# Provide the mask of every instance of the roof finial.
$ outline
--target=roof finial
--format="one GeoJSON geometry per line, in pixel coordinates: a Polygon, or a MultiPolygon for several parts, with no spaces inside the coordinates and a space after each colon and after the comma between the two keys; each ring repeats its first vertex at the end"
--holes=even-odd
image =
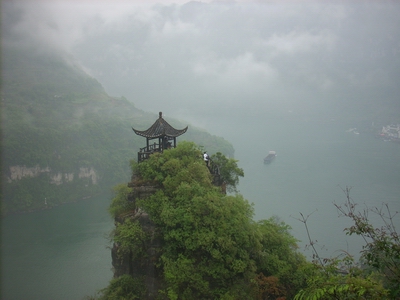
{"type": "Polygon", "coordinates": [[[162,112],[159,112],[159,117],[161,120],[162,116],[162,112]]]}

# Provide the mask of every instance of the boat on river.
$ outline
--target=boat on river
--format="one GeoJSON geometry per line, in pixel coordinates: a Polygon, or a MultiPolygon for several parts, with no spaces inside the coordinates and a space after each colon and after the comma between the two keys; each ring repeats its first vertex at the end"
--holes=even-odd
{"type": "Polygon", "coordinates": [[[264,164],[268,164],[272,162],[272,160],[274,160],[277,154],[276,155],[276,151],[269,151],[268,155],[264,158],[264,164]]]}

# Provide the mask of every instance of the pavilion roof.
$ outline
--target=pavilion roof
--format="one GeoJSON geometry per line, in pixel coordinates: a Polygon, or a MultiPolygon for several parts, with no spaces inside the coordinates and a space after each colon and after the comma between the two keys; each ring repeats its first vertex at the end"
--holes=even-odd
{"type": "Polygon", "coordinates": [[[186,128],[179,130],[174,128],[167,122],[162,118],[162,112],[159,112],[159,117],[151,127],[146,130],[142,131],[132,128],[134,132],[138,135],[148,138],[156,138],[164,136],[173,137],[177,137],[183,134],[187,131],[188,127],[188,125],[186,128]]]}

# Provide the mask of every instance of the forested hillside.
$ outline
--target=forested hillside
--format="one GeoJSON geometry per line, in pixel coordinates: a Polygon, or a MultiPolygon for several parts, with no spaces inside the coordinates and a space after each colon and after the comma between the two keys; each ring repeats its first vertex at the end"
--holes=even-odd
{"type": "MultiPolygon", "coordinates": [[[[157,119],[158,110],[150,113],[137,109],[133,104],[135,99],[118,98],[109,96],[98,81],[85,73],[75,64],[59,56],[24,48],[16,48],[5,45],[2,55],[2,185],[3,213],[34,210],[53,206],[61,203],[78,200],[109,189],[117,182],[126,181],[129,177],[129,159],[135,159],[139,148],[145,146],[145,140],[134,134],[131,128],[146,129],[157,119]]],[[[166,118],[171,125],[181,128],[189,126],[188,132],[177,140],[194,140],[210,152],[220,151],[229,156],[233,156],[233,147],[225,140],[177,121],[166,118]]]]}

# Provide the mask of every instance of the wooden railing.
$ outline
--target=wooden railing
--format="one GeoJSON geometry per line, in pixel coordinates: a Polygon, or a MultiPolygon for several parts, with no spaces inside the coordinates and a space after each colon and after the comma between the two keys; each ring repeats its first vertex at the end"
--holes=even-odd
{"type": "Polygon", "coordinates": [[[148,146],[139,149],[141,150],[138,153],[138,162],[141,162],[149,158],[150,155],[156,152],[162,152],[162,149],[159,144],[153,143],[155,144],[152,144],[147,147],[148,146]]]}

